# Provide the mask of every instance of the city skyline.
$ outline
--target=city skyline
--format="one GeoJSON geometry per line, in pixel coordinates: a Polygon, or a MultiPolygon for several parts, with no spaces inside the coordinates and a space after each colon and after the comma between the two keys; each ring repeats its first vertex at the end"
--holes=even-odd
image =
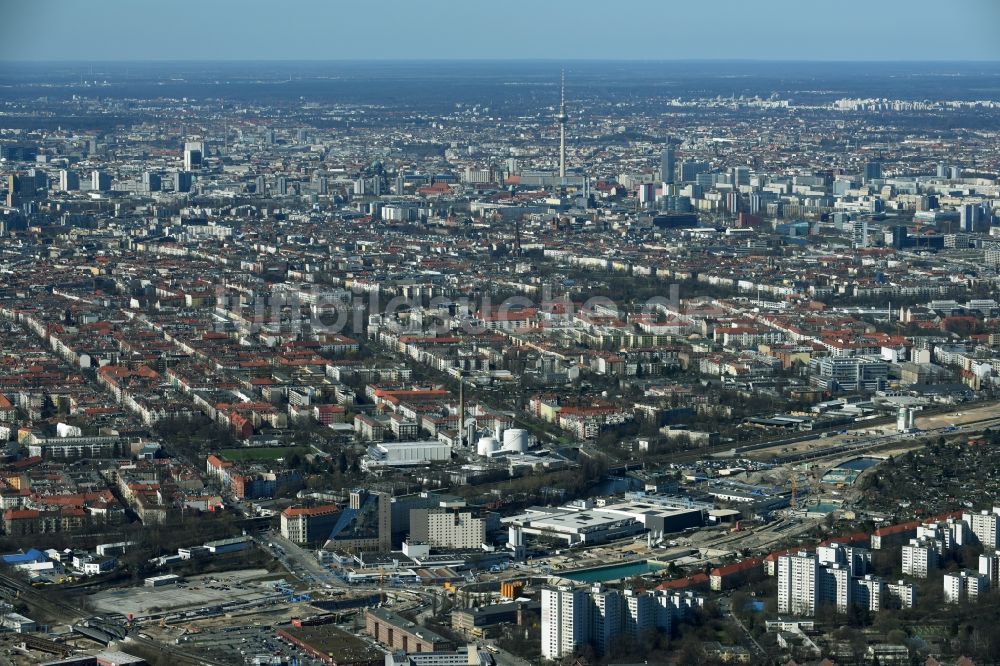
{"type": "Polygon", "coordinates": [[[641,60],[880,61],[997,61],[1000,49],[989,30],[1000,22],[1000,6],[986,0],[963,0],[948,7],[951,14],[965,17],[961,40],[942,37],[932,17],[942,10],[931,1],[871,3],[849,0],[833,14],[786,0],[772,0],[763,7],[725,0],[710,16],[698,7],[642,1],[623,12],[607,12],[598,3],[538,5],[516,0],[499,13],[491,6],[436,2],[409,4],[392,2],[376,18],[365,7],[301,1],[284,17],[263,1],[196,3],[186,0],[166,6],[148,5],[138,13],[130,3],[112,0],[97,7],[55,0],[22,6],[0,28],[4,46],[0,50],[0,61],[61,61],[338,60],[641,60]],[[358,30],[364,25],[377,19],[377,31],[358,30]],[[274,14],[275,20],[261,20],[262,13],[274,14]],[[444,39],[428,39],[437,30],[444,39]]]}
{"type": "Polygon", "coordinates": [[[816,3],[718,1],[709,5],[557,3],[360,3],[41,1],[6,11],[0,38],[0,656],[14,666],[537,666],[643,664],[992,664],[1000,649],[1000,269],[1000,48],[990,33],[1000,17],[997,0],[842,2],[829,12],[816,3]]]}

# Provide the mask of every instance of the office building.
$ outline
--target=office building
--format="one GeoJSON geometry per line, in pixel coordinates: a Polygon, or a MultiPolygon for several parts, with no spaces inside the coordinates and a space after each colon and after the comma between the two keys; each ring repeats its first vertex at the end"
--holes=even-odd
{"type": "Polygon", "coordinates": [[[79,176],[75,171],[64,169],[60,171],[59,189],[64,192],[75,191],[80,190],[80,181],[79,176]]]}
{"type": "Polygon", "coordinates": [[[664,183],[671,184],[675,182],[675,147],[668,136],[666,145],[661,155],[661,169],[660,180],[664,183]]]}
{"type": "Polygon", "coordinates": [[[427,544],[433,548],[461,550],[480,549],[485,541],[485,521],[467,509],[452,509],[440,507],[410,509],[410,541],[427,544]]]}
{"type": "Polygon", "coordinates": [[[367,633],[377,641],[396,651],[419,653],[454,650],[454,644],[449,640],[430,630],[384,608],[368,608],[364,614],[367,633]]]}
{"type": "Polygon", "coordinates": [[[739,191],[731,191],[726,193],[726,209],[731,213],[737,213],[741,211],[743,207],[742,204],[742,197],[739,191]]]}
{"type": "Polygon", "coordinates": [[[901,249],[907,245],[907,241],[908,231],[906,226],[900,225],[895,225],[890,231],[885,233],[887,245],[889,244],[895,249],[901,249]]]}
{"type": "Polygon", "coordinates": [[[494,182],[498,180],[494,171],[488,168],[482,169],[477,169],[470,167],[466,167],[463,176],[462,181],[469,184],[484,184],[494,182]]]}
{"type": "Polygon", "coordinates": [[[202,162],[202,154],[196,150],[184,150],[183,165],[185,171],[194,171],[200,169],[202,162]]]}
{"type": "Polygon", "coordinates": [[[143,190],[146,192],[157,192],[161,191],[161,178],[159,174],[147,171],[143,173],[142,179],[143,185],[143,190]]]}
{"type": "Polygon", "coordinates": [[[112,180],[110,175],[99,170],[95,170],[92,172],[91,185],[91,189],[97,191],[103,192],[111,190],[112,180]]]}
{"type": "Polygon", "coordinates": [[[389,496],[384,493],[375,493],[361,489],[351,491],[348,507],[342,510],[338,515],[323,547],[327,550],[337,550],[350,552],[367,551],[388,552],[391,547],[391,505],[389,496]]]}
{"type": "Polygon", "coordinates": [[[988,590],[989,582],[986,575],[970,570],[963,570],[956,572],[948,573],[943,576],[944,598],[946,603],[974,602],[988,590]]]}
{"type": "Polygon", "coordinates": [[[979,208],[973,204],[964,204],[959,207],[959,226],[962,232],[971,232],[975,231],[975,226],[979,219],[979,208]]]}
{"type": "MultiPolygon", "coordinates": [[[[888,378],[888,364],[884,361],[845,355],[834,355],[811,359],[809,364],[811,384],[832,391],[875,391],[884,388],[888,378]]],[[[831,352],[837,354],[839,350],[835,348],[831,352]]]]}
{"type": "Polygon", "coordinates": [[[638,201],[641,207],[650,208],[655,203],[656,189],[655,183],[642,183],[638,185],[637,192],[638,201]]]}
{"type": "Polygon", "coordinates": [[[183,154],[184,171],[193,171],[198,170],[202,167],[205,150],[204,142],[200,141],[185,142],[183,154]]]}
{"type": "Polygon", "coordinates": [[[175,192],[186,193],[191,191],[193,180],[192,174],[187,171],[180,171],[175,173],[175,192]]]}
{"type": "Polygon", "coordinates": [[[864,180],[866,183],[874,180],[878,180],[882,178],[882,166],[881,162],[876,160],[867,162],[864,167],[864,180]]]}
{"type": "Polygon", "coordinates": [[[704,190],[710,190],[716,186],[718,174],[712,173],[700,172],[695,176],[694,181],[696,185],[704,190]]]}
{"type": "Polygon", "coordinates": [[[680,182],[694,182],[699,174],[707,173],[711,167],[707,162],[695,161],[686,161],[680,163],[680,182]]]}
{"type": "Polygon", "coordinates": [[[282,536],[297,544],[305,544],[325,539],[334,527],[339,513],[335,505],[322,505],[313,507],[289,507],[282,511],[280,519],[280,528],[282,536]]]}
{"type": "Polygon", "coordinates": [[[37,182],[33,175],[13,174],[9,174],[8,179],[7,205],[11,207],[17,206],[26,201],[32,200],[38,193],[37,182]]]}
{"type": "MultiPolygon", "coordinates": [[[[417,652],[404,653],[399,652],[386,656],[384,664],[380,661],[377,666],[491,666],[497,662],[486,648],[480,649],[473,645],[458,647],[455,651],[417,652]]],[[[257,657],[258,663],[268,663],[260,661],[261,657],[257,657]]]]}

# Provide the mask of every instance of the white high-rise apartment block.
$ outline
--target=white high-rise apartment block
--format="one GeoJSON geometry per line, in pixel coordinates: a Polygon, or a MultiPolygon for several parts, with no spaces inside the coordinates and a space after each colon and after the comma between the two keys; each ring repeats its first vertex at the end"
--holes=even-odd
{"type": "Polygon", "coordinates": [[[916,590],[913,584],[901,580],[894,583],[887,583],[885,586],[885,596],[886,594],[885,606],[889,606],[901,608],[913,608],[916,604],[916,590]]]}
{"type": "Polygon", "coordinates": [[[963,513],[963,520],[969,525],[969,529],[982,545],[987,550],[995,551],[1000,545],[997,540],[998,534],[998,521],[1000,521],[1000,507],[995,507],[992,512],[984,510],[978,513],[963,513]]]}
{"type": "Polygon", "coordinates": [[[924,523],[917,527],[916,536],[918,540],[934,541],[938,542],[937,549],[940,554],[966,544],[970,533],[967,523],[963,520],[957,520],[950,518],[945,521],[924,523]]]}
{"type": "Polygon", "coordinates": [[[824,546],[817,547],[816,554],[819,565],[838,564],[843,564],[849,569],[852,576],[862,576],[867,573],[872,557],[870,550],[834,542],[824,546]]]}
{"type": "Polygon", "coordinates": [[[822,565],[836,563],[846,563],[846,556],[843,549],[843,545],[838,543],[830,543],[832,544],[819,546],[816,549],[816,555],[818,562],[822,565]]]}
{"type": "Polygon", "coordinates": [[[561,586],[556,588],[543,588],[541,599],[541,648],[542,656],[548,659],[559,659],[566,655],[572,654],[577,647],[590,641],[590,595],[587,589],[561,586]]]}
{"type": "Polygon", "coordinates": [[[853,589],[850,569],[844,564],[837,563],[819,567],[819,586],[818,602],[833,605],[841,613],[846,613],[853,602],[853,589]]]}
{"type": "Polygon", "coordinates": [[[592,606],[590,640],[599,654],[606,654],[614,637],[621,633],[623,623],[622,612],[622,595],[616,590],[606,590],[599,585],[595,585],[590,595],[592,606]]]}
{"type": "Polygon", "coordinates": [[[988,580],[986,576],[977,572],[969,570],[964,570],[946,574],[943,576],[944,598],[946,603],[959,603],[963,601],[974,601],[978,599],[979,595],[985,593],[988,588],[988,580]]]}
{"type": "Polygon", "coordinates": [[[815,614],[818,598],[819,568],[818,561],[813,554],[801,551],[794,554],[786,555],[779,558],[777,571],[778,585],[778,612],[810,616],[815,614]]]}
{"type": "Polygon", "coordinates": [[[680,604],[675,604],[669,594],[665,591],[659,591],[653,597],[656,622],[656,628],[670,636],[672,629],[674,614],[680,604]]]}
{"type": "Polygon", "coordinates": [[[624,598],[623,628],[625,634],[632,638],[638,638],[646,632],[656,629],[657,621],[657,605],[653,596],[643,593],[638,593],[632,590],[626,590],[624,598]]]}
{"type": "Polygon", "coordinates": [[[986,576],[991,587],[995,589],[1000,588],[1000,551],[995,551],[992,553],[985,553],[979,556],[979,573],[986,576]]]}
{"type": "Polygon", "coordinates": [[[852,582],[854,588],[853,593],[853,603],[862,608],[867,608],[869,611],[876,612],[882,609],[883,599],[885,595],[885,585],[881,578],[868,574],[861,578],[854,578],[852,582]]]}
{"type": "Polygon", "coordinates": [[[934,542],[923,540],[911,539],[909,543],[901,547],[902,569],[904,574],[919,578],[927,578],[928,572],[937,568],[938,564],[938,553],[934,542]]]}
{"type": "Polygon", "coordinates": [[[703,604],[704,599],[691,593],[644,592],[608,590],[598,583],[590,588],[578,586],[543,587],[541,598],[541,631],[542,655],[548,659],[558,659],[571,654],[582,645],[590,642],[599,653],[605,654],[616,636],[626,636],[635,639],[652,630],[670,632],[675,617],[684,617],[703,604]]]}

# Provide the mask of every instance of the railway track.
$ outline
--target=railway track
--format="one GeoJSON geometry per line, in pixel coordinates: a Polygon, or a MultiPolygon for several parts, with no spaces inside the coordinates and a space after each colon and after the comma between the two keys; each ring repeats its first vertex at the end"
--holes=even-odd
{"type": "MultiPolygon", "coordinates": [[[[8,575],[0,574],[0,586],[15,591],[18,597],[30,605],[47,613],[61,617],[67,616],[76,622],[93,614],[71,603],[58,599],[50,598],[24,581],[8,575]]],[[[125,641],[148,649],[171,657],[171,663],[177,666],[227,666],[227,663],[205,658],[179,649],[173,646],[141,637],[136,634],[129,634],[125,641]]]]}

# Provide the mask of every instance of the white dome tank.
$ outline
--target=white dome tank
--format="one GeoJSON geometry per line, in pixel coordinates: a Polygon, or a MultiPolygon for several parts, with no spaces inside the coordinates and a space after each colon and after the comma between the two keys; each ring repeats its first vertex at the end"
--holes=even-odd
{"type": "Polygon", "coordinates": [[[503,443],[503,450],[522,453],[528,450],[529,444],[528,431],[521,429],[509,429],[504,432],[503,443]]]}
{"type": "Polygon", "coordinates": [[[477,452],[479,456],[490,457],[499,450],[499,442],[493,437],[487,436],[480,439],[477,444],[477,452]]]}

